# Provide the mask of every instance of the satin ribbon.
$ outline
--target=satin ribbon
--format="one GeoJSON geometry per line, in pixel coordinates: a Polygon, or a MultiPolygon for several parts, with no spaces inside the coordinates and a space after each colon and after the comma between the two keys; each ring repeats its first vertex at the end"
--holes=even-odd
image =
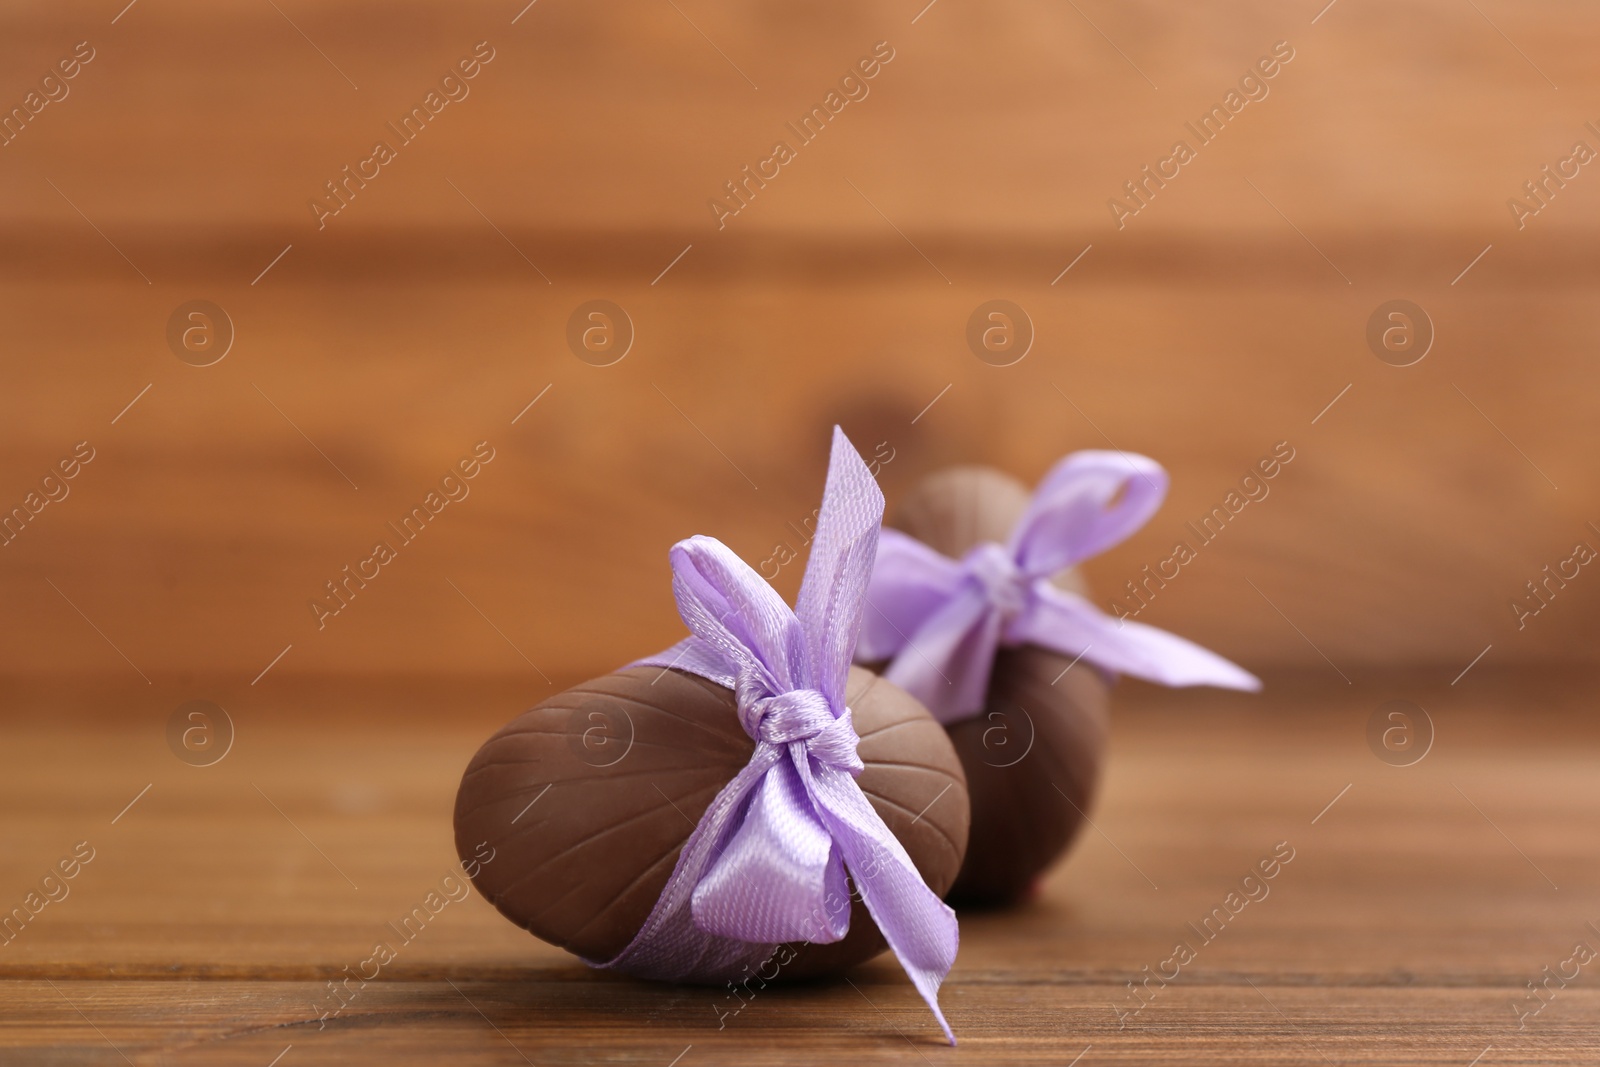
{"type": "Polygon", "coordinates": [[[767,582],[717,539],[697,535],[679,543],[670,552],[675,600],[692,636],[672,648],[634,664],[682,669],[734,690],[740,723],[757,744],[749,763],[718,794],[681,850],[674,872],[642,928],[621,955],[597,965],[652,979],[720,982],[763,963],[786,941],[830,943],[845,937],[849,927],[848,875],[873,919],[952,1045],[955,1040],[937,1002],[938,989],[953,963],[959,943],[956,916],[926,885],[903,847],[879,817],[854,778],[863,769],[845,693],[883,512],[883,496],[860,456],[836,426],[826,488],[796,609],[791,610],[767,582]]]}
{"type": "Polygon", "coordinates": [[[1005,544],[980,543],[957,562],[900,531],[882,530],[868,596],[869,609],[855,656],[862,663],[890,662],[883,676],[918,697],[942,723],[973,717],[983,710],[997,648],[1031,644],[1084,660],[1106,670],[1173,686],[1204,684],[1244,690],[1260,689],[1259,680],[1233,663],[1189,641],[1155,627],[1104,614],[1083,597],[1052,585],[1050,577],[1124,540],[1148,521],[1164,500],[1169,476],[1155,460],[1132,453],[1088,450],[1069,454],[1047,474],[1005,544]]]}

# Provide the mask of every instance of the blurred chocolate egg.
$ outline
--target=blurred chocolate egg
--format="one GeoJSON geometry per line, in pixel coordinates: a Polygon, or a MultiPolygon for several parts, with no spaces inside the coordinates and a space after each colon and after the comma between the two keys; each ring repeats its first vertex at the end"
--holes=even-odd
{"type": "MultiPolygon", "coordinates": [[[[474,884],[504,916],[536,936],[588,960],[605,961],[620,953],[643,925],[671,875],[682,847],[719,791],[748,762],[755,744],[740,726],[733,692],[699,677],[672,669],[634,667],[576,686],[533,707],[491,737],[470,761],[458,791],[454,818],[457,849],[463,860],[493,848],[493,861],[478,864],[474,884]]],[[[865,768],[856,781],[931,888],[942,896],[955,880],[968,842],[968,801],[962,766],[945,731],[915,698],[864,669],[852,668],[846,690],[865,768]]],[[[795,979],[836,972],[876,955],[887,946],[861,901],[856,900],[846,938],[827,945],[799,945],[781,976],[795,979]]]]}
{"type": "MultiPolygon", "coordinates": [[[[1032,645],[998,651],[984,710],[975,717],[947,726],[965,771],[971,803],[971,839],[964,864],[949,894],[952,904],[1001,905],[1025,896],[1039,878],[1072,844],[1093,801],[1107,735],[1109,684],[1101,672],[1082,661],[1068,670],[1072,659],[1032,645]]],[[[1028,489],[1015,479],[989,467],[962,466],[926,477],[892,512],[886,524],[912,536],[955,560],[982,541],[1005,542],[1031,499],[1028,489]]],[[[1078,572],[1069,569],[1053,579],[1058,586],[1082,594],[1088,592],[1078,572]]]]}

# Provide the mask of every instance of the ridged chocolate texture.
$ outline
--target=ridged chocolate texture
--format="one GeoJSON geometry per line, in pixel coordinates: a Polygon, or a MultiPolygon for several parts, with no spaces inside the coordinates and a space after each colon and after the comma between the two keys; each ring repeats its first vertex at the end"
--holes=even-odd
{"type": "MultiPolygon", "coordinates": [[[[540,938],[592,961],[612,958],[632,940],[660,896],[683,846],[718,791],[748,762],[755,745],[739,725],[733,692],[691,674],[658,668],[631,668],[579,685],[537,705],[492,736],[469,763],[456,798],[456,847],[464,861],[486,840],[495,851],[473,882],[505,917],[540,938]]],[[[866,766],[857,781],[935,893],[945,894],[959,870],[968,838],[968,800],[960,762],[945,732],[914,697],[863,669],[851,668],[846,697],[861,741],[857,752],[866,766]]],[[[855,902],[847,938],[830,945],[800,945],[780,976],[798,978],[837,972],[880,953],[886,945],[860,901],[855,902]]]]}
{"type": "MultiPolygon", "coordinates": [[[[995,662],[985,708],[979,716],[951,725],[948,732],[965,769],[972,810],[971,844],[950,894],[952,904],[999,905],[1024,897],[1038,879],[1070,847],[1092,805],[1107,735],[1109,686],[1098,670],[1082,662],[1064,674],[1072,659],[1031,645],[1001,650],[995,662]]],[[[989,467],[955,467],[927,477],[893,510],[888,523],[957,560],[981,540],[1004,543],[1031,498],[1023,484],[989,467]]],[[[1070,569],[1053,579],[1057,586],[1086,594],[1082,577],[1070,569]]]]}

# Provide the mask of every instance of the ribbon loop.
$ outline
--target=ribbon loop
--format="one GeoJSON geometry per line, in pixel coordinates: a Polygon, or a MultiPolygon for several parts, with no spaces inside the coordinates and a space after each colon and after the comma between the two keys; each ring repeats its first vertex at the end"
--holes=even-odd
{"type": "Polygon", "coordinates": [[[997,648],[1032,644],[1087,661],[1109,672],[1129,674],[1166,685],[1204,684],[1247,690],[1260,689],[1259,680],[1233,663],[1197,645],[1152,627],[1106,616],[1082,598],[1055,588],[1049,579],[1058,572],[1123,541],[1146,523],[1164,501],[1169,476],[1154,459],[1130,453],[1092,450],[1073,453],[1055,465],[1043,481],[1005,544],[979,543],[958,562],[897,531],[883,531],[868,594],[869,613],[856,655],[861,662],[890,661],[883,675],[920,699],[942,723],[954,723],[983,710],[997,648]]]}
{"type": "Polygon", "coordinates": [[[1048,577],[1120,543],[1146,524],[1163,503],[1170,480],[1165,470],[1150,457],[1118,451],[1086,450],[1073,453],[1057,463],[1041,482],[1030,505],[1012,533],[1008,546],[1022,569],[1032,577],[1048,577]]]}

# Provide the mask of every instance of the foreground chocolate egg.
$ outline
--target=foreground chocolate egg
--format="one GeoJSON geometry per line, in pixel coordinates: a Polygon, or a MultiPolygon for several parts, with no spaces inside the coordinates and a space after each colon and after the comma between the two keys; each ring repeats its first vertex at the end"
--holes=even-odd
{"type": "MultiPolygon", "coordinates": [[[[628,668],[562,692],[523,714],[491,737],[468,764],[454,810],[457,848],[462,860],[494,850],[492,861],[480,864],[473,883],[503,915],[536,936],[593,962],[611,959],[627,946],[649,915],[674,869],[681,848],[718,792],[749,760],[755,745],[739,724],[732,691],[676,669],[628,668]]],[[[929,886],[942,896],[956,878],[968,841],[968,798],[961,764],[944,730],[913,696],[861,668],[852,668],[846,690],[865,768],[856,780],[929,886]]],[[[799,946],[781,975],[797,979],[842,970],[881,952],[886,945],[863,905],[856,901],[847,937],[833,944],[799,946]]]]}
{"type": "MultiPolygon", "coordinates": [[[[1093,803],[1108,727],[1108,683],[1100,672],[1083,661],[1067,670],[1073,659],[1030,645],[998,651],[984,710],[975,717],[947,726],[965,771],[971,803],[971,841],[964,864],[949,894],[953,903],[990,905],[1008,903],[1026,894],[1041,874],[1069,849],[1093,803]]],[[[981,541],[1004,543],[1029,503],[1030,493],[1019,481],[989,467],[956,467],[925,478],[894,510],[887,523],[956,560],[981,541]]],[[[1081,577],[1071,569],[1053,580],[1063,588],[1086,594],[1081,577]]]]}

